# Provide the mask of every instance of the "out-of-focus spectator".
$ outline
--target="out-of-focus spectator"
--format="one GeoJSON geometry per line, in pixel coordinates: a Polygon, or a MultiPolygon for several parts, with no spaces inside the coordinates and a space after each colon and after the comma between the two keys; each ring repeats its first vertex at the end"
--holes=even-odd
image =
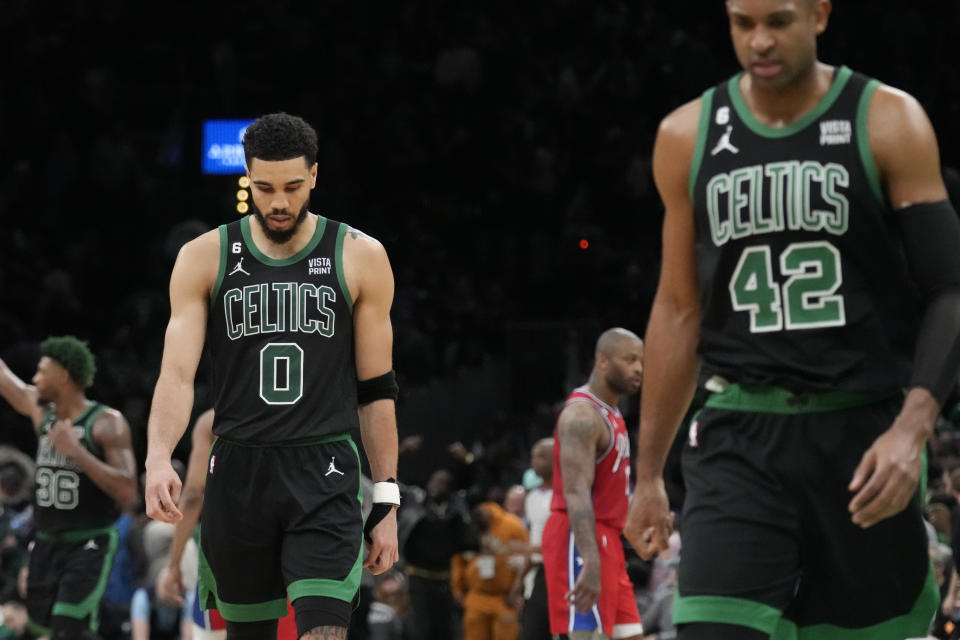
{"type": "Polygon", "coordinates": [[[541,482],[535,487],[529,490],[525,498],[525,523],[530,533],[529,546],[526,557],[523,591],[524,604],[521,614],[521,633],[523,640],[550,640],[549,615],[541,545],[544,527],[550,514],[550,504],[553,492],[553,438],[543,438],[535,443],[531,450],[530,468],[541,482]]]}
{"type": "Polygon", "coordinates": [[[403,574],[395,570],[391,570],[379,577],[373,592],[373,601],[367,616],[368,626],[368,640],[410,640],[419,639],[419,636],[413,635],[408,624],[410,599],[406,580],[403,574]]]}
{"type": "Polygon", "coordinates": [[[411,487],[404,495],[404,505],[399,514],[399,541],[408,579],[411,605],[411,622],[416,640],[446,640],[455,637],[454,605],[450,584],[451,561],[456,553],[478,548],[477,539],[469,523],[462,497],[453,492],[453,480],[450,472],[440,469],[431,474],[425,491],[411,487]]]}
{"type": "Polygon", "coordinates": [[[503,505],[505,510],[523,520],[525,516],[525,507],[526,489],[520,484],[512,486],[507,490],[503,500],[503,505]]]}
{"type": "Polygon", "coordinates": [[[516,585],[522,562],[518,566],[516,550],[525,546],[529,539],[529,534],[520,519],[506,511],[497,502],[483,502],[472,509],[472,518],[480,535],[480,553],[459,554],[454,557],[451,576],[453,595],[463,606],[463,640],[511,640],[517,637],[519,600],[509,598],[516,585]]]}

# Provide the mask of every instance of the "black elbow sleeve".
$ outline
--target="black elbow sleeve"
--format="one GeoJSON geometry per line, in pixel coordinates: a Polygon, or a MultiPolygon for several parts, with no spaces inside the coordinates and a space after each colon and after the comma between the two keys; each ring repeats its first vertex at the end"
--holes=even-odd
{"type": "Polygon", "coordinates": [[[911,387],[925,387],[942,404],[956,380],[960,362],[960,220],[948,200],[937,202],[916,204],[898,211],[897,215],[909,268],[921,294],[927,303],[917,338],[911,387]]]}

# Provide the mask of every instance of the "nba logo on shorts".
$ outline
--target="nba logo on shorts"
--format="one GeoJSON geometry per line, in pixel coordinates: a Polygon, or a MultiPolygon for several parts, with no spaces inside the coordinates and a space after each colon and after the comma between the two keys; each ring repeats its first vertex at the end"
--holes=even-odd
{"type": "Polygon", "coordinates": [[[210,457],[209,474],[213,474],[214,470],[215,462],[215,455],[214,455],[210,457]]]}
{"type": "MultiPolygon", "coordinates": [[[[688,431],[688,442],[691,447],[697,447],[699,443],[699,424],[698,420],[694,420],[691,424],[688,431]]],[[[211,473],[212,471],[212,462],[211,464],[211,473]]]]}

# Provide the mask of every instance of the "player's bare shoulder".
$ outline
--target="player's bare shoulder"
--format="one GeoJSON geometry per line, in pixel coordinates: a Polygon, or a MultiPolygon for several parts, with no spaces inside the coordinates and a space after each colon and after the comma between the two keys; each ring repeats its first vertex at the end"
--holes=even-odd
{"type": "Polygon", "coordinates": [[[665,161],[675,168],[681,168],[685,171],[689,170],[696,143],[703,102],[702,96],[682,105],[674,110],[661,121],[658,130],[654,153],[656,162],[658,158],[665,161]]]}
{"type": "Polygon", "coordinates": [[[393,277],[386,250],[380,241],[360,230],[353,227],[348,227],[344,237],[343,250],[343,265],[344,275],[352,297],[355,302],[362,293],[370,287],[389,287],[392,296],[393,277]]]}
{"type": "Polygon", "coordinates": [[[220,234],[218,229],[212,229],[185,243],[180,249],[178,256],[178,261],[182,259],[188,260],[192,262],[197,261],[213,261],[218,263],[220,258],[220,234]]]}
{"type": "Polygon", "coordinates": [[[688,138],[692,141],[696,140],[703,102],[703,97],[698,97],[675,109],[662,119],[657,134],[680,139],[688,138]]]}
{"type": "Polygon", "coordinates": [[[120,442],[128,446],[130,442],[130,427],[125,417],[118,410],[111,408],[105,408],[97,417],[94,422],[92,429],[92,433],[95,439],[102,444],[120,442]]]}
{"type": "Polygon", "coordinates": [[[889,160],[894,160],[914,148],[922,149],[936,144],[935,132],[925,111],[917,99],[908,93],[887,85],[879,84],[870,99],[867,120],[870,148],[881,167],[889,160]]]}
{"type": "Polygon", "coordinates": [[[179,284],[192,289],[197,289],[209,292],[215,283],[220,266],[221,256],[221,243],[220,234],[217,229],[213,229],[185,243],[179,250],[174,269],[171,285],[179,284]]]}
{"type": "Polygon", "coordinates": [[[578,439],[588,439],[603,428],[603,420],[598,411],[589,402],[576,401],[568,404],[563,408],[558,418],[558,433],[561,437],[568,436],[578,439]]]}

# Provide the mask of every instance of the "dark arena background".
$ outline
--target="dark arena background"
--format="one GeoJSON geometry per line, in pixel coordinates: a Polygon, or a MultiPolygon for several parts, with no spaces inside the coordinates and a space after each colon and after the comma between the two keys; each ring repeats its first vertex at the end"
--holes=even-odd
{"type": "MultiPolygon", "coordinates": [[[[238,216],[239,174],[217,175],[203,172],[203,123],[215,119],[250,119],[275,110],[301,115],[319,131],[319,183],[312,197],[312,211],[348,222],[384,243],[396,278],[393,318],[400,437],[408,444],[400,463],[401,481],[420,486],[461,444],[485,465],[478,483],[505,487],[520,482],[534,441],[551,433],[559,401],[589,373],[596,336],[613,325],[644,333],[658,277],[662,207],[650,175],[652,143],[661,117],[738,70],[722,1],[529,0],[364,2],[350,1],[236,3],[3,0],[0,8],[0,221],[0,357],[25,381],[34,374],[40,339],[70,333],[90,342],[99,368],[90,396],[122,410],[130,422],[139,469],[146,451],[146,423],[169,311],[167,286],[173,261],[183,242],[238,216]]],[[[960,194],[960,3],[952,0],[835,0],[829,30],[818,40],[821,61],[849,66],[914,95],[927,111],[937,132],[945,176],[955,204],[960,194]]],[[[0,440],[33,456],[37,444],[28,421],[0,402],[0,440]]],[[[206,408],[207,371],[200,364],[194,417],[206,408]]],[[[638,402],[634,397],[623,408],[632,436],[637,426],[638,402]]],[[[189,451],[189,432],[176,452],[184,462],[189,451]]]]}

